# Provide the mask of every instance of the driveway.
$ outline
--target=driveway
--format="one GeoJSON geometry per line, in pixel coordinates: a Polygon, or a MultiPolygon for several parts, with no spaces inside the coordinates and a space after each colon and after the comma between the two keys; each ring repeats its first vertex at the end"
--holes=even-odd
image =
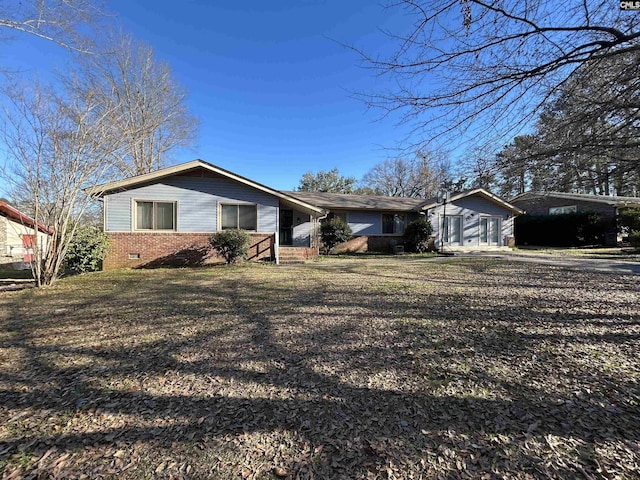
{"type": "Polygon", "coordinates": [[[456,254],[454,258],[467,257],[480,257],[499,258],[508,260],[556,266],[578,270],[585,270],[609,273],[640,275],[640,263],[631,261],[608,259],[601,259],[582,257],[564,257],[556,255],[546,254],[533,254],[525,252],[471,252],[473,253],[456,254]]]}

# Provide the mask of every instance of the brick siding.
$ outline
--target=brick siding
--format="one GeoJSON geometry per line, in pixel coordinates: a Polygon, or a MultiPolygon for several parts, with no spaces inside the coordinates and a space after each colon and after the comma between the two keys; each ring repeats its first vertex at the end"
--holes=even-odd
{"type": "Polygon", "coordinates": [[[385,236],[367,235],[369,236],[357,236],[344,243],[337,245],[332,251],[332,253],[348,253],[372,251],[373,252],[391,253],[395,245],[404,245],[404,237],[391,235],[385,236]]]}
{"type": "MultiPolygon", "coordinates": [[[[209,241],[210,233],[179,233],[175,232],[157,233],[146,232],[142,233],[121,233],[107,232],[109,239],[109,248],[107,256],[103,263],[103,269],[108,270],[127,267],[136,267],[170,265],[192,265],[208,263],[218,263],[223,260],[211,253],[209,241]],[[140,258],[129,258],[138,256],[140,258]]],[[[274,234],[251,234],[252,240],[248,256],[248,260],[274,259],[274,234]]]]}

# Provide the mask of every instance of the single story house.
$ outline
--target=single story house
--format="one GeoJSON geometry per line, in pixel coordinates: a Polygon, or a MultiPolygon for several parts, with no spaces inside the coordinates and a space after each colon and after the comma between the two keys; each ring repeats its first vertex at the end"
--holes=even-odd
{"type": "Polygon", "coordinates": [[[619,211],[624,208],[640,208],[640,197],[612,196],[556,192],[525,192],[511,199],[510,203],[532,215],[553,215],[569,213],[590,212],[595,212],[599,214],[602,222],[609,225],[609,229],[604,242],[609,245],[615,245],[617,240],[617,219],[619,211]]]}
{"type": "Polygon", "coordinates": [[[435,199],[416,199],[391,197],[279,191],[201,160],[194,161],[90,188],[86,192],[103,201],[104,229],[110,240],[109,252],[103,264],[104,269],[150,265],[173,259],[189,259],[203,254],[211,233],[229,228],[240,228],[249,230],[252,240],[249,256],[251,260],[268,259],[278,262],[297,261],[318,256],[317,240],[320,221],[332,215],[340,216],[346,220],[362,244],[359,249],[382,249],[401,242],[406,224],[424,214],[431,220],[437,238],[444,224],[442,244],[449,249],[511,245],[513,235],[513,217],[521,211],[486,191],[479,189],[454,195],[444,205],[435,199]]]}
{"type": "Polygon", "coordinates": [[[36,224],[35,220],[3,201],[0,201],[0,267],[6,267],[18,269],[27,269],[33,258],[36,241],[36,232],[38,232],[38,248],[43,252],[47,247],[50,236],[54,233],[50,229],[40,223],[36,224]]]}

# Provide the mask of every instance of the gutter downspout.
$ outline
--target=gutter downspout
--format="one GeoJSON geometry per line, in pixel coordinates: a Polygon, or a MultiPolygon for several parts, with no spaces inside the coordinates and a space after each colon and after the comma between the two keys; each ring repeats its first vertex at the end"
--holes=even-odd
{"type": "Polygon", "coordinates": [[[329,210],[326,210],[326,213],[323,215],[315,218],[315,230],[314,234],[316,246],[317,247],[319,252],[319,236],[320,234],[319,229],[320,221],[327,218],[330,212],[329,210]]]}
{"type": "Polygon", "coordinates": [[[276,227],[277,225],[276,232],[275,231],[274,234],[275,264],[278,265],[280,264],[279,259],[279,244],[280,222],[280,203],[276,212],[276,227]]]}

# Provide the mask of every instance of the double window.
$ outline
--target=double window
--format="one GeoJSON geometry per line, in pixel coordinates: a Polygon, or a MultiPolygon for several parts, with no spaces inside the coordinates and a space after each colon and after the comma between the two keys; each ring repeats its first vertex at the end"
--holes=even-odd
{"type": "Polygon", "coordinates": [[[135,230],[176,230],[176,203],[163,201],[135,201],[135,211],[136,215],[135,222],[135,230]]]}
{"type": "Polygon", "coordinates": [[[249,204],[221,204],[221,220],[220,225],[222,230],[229,229],[239,229],[257,231],[257,206],[249,204]]]}
{"type": "Polygon", "coordinates": [[[404,233],[405,226],[406,222],[406,214],[383,213],[382,216],[382,234],[395,234],[400,235],[404,233]]]}

